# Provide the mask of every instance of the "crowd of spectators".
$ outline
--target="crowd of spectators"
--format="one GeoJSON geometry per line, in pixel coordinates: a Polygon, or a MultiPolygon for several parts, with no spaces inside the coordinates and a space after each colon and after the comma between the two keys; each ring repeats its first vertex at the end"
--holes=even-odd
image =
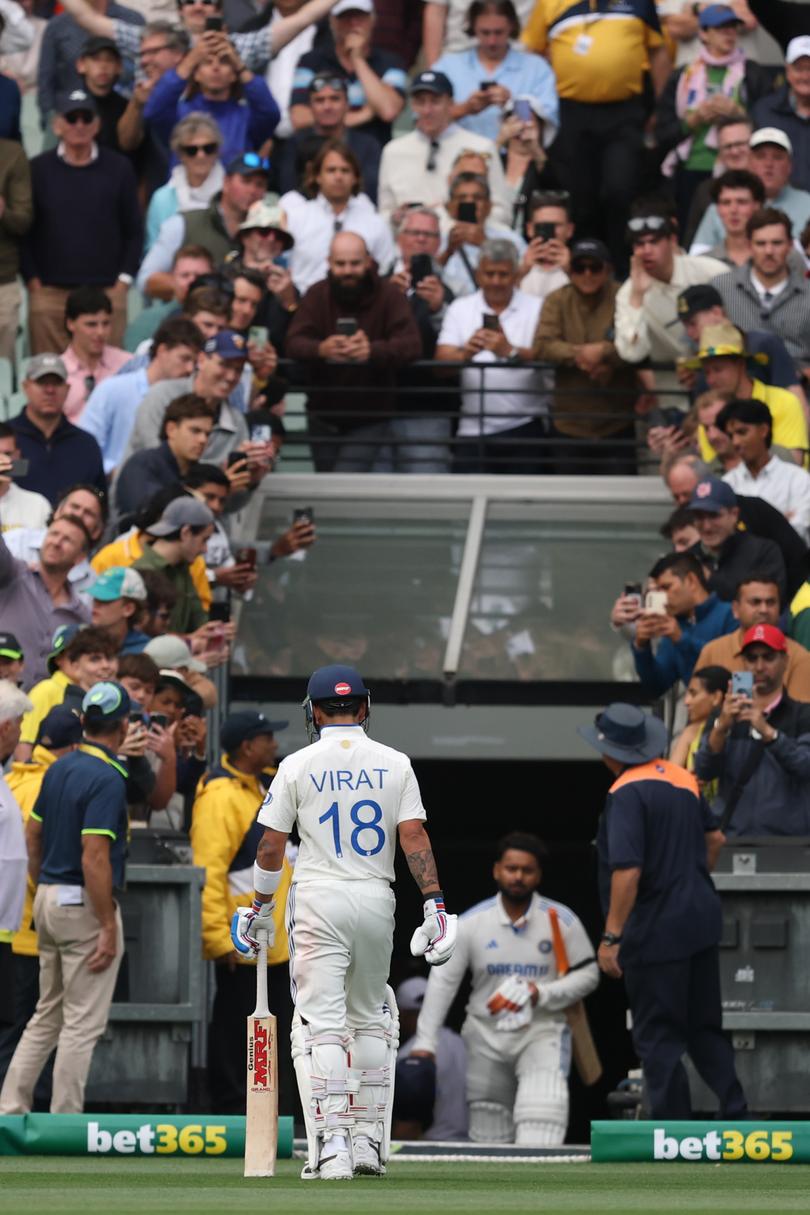
{"type": "MultiPolygon", "coordinates": [[[[276,467],[289,396],[303,393],[306,452],[318,472],[636,475],[660,466],[676,508],[664,532],[673,549],[615,602],[611,622],[629,644],[634,672],[651,699],[684,688],[685,710],[672,756],[695,773],[730,834],[810,834],[806,784],[810,776],[810,492],[807,379],[810,371],[810,46],[805,5],[634,0],[578,6],[556,0],[130,0],[0,1],[0,678],[0,759],[13,763],[33,849],[44,834],[43,872],[72,888],[120,878],[123,819],[186,831],[209,877],[204,908],[205,951],[217,966],[216,1039],[232,1038],[251,985],[224,931],[240,852],[275,761],[274,722],[236,713],[213,747],[205,721],[234,638],[228,602],[255,589],[257,550],[237,547],[233,521],[276,467]],[[81,790],[93,756],[108,767],[109,806],[95,810],[110,852],[56,859],[46,817],[52,764],[69,765],[81,790]]],[[[111,897],[92,896],[100,933],[88,953],[100,975],[98,1008],[108,1007],[123,947],[111,897]]],[[[41,1052],[57,1043],[59,1026],[38,1018],[0,1099],[0,1110],[25,1108],[41,1052]]],[[[56,1109],[79,1109],[97,1017],[73,1066],[55,1073],[56,1109]]],[[[244,1071],[239,1053],[211,1060],[217,1108],[238,1110],[244,1071]]],[[[6,1065],[37,1002],[34,970],[20,982],[0,1055],[6,1065]]],[[[270,561],[314,543],[312,520],[302,517],[273,542],[270,561]]],[[[62,912],[39,894],[42,921],[58,939],[62,912]]],[[[1,903],[0,933],[20,927],[16,902],[1,903]]],[[[16,954],[31,959],[30,901],[16,954]]],[[[274,963],[284,969],[287,942],[280,922],[274,963]]]]}
{"type": "MultiPolygon", "coordinates": [[[[640,0],[601,20],[601,3],[579,24],[560,0],[416,0],[412,6],[385,0],[212,0],[128,6],[67,0],[57,16],[47,2],[7,0],[0,18],[0,77],[11,103],[0,146],[0,347],[22,389],[28,356],[60,355],[69,374],[65,419],[102,442],[105,477],[120,477],[136,409],[147,390],[165,409],[167,370],[167,350],[148,345],[165,322],[186,317],[208,340],[229,327],[245,341],[246,363],[226,397],[242,416],[260,405],[282,415],[289,386],[304,391],[307,424],[296,450],[319,470],[633,473],[647,468],[646,441],[664,429],[688,424],[706,387],[762,400],[758,385],[791,393],[806,411],[810,290],[806,277],[810,242],[810,38],[772,6],[640,0]],[[706,290],[745,352],[761,356],[750,379],[732,383],[731,358],[696,375],[687,365],[705,344],[683,291],[706,290]],[[349,232],[365,246],[347,279],[342,239],[349,232]],[[377,309],[377,294],[391,282],[409,307],[377,309]],[[496,300],[493,279],[512,280],[496,300]]],[[[769,400],[777,443],[792,400],[769,400]]]]}

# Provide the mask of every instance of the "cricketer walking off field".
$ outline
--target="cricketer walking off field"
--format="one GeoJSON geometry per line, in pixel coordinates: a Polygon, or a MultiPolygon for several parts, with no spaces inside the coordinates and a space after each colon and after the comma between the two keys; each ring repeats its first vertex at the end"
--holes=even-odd
{"type": "Polygon", "coordinates": [[[453,952],[457,917],[446,915],[417,782],[407,756],[366,737],[371,698],[359,674],[351,667],[333,666],[317,670],[309,681],[304,708],[313,743],[283,760],[257,818],[265,828],[254,871],[255,899],[252,908],[239,908],[231,931],[237,950],[255,950],[257,930],[272,926],[272,897],[279,884],[287,835],[296,827],[301,841],[287,908],[291,981],[296,1010],[292,1034],[292,1051],[306,1121],[309,1152],[304,1179],[347,1180],[358,1174],[384,1174],[389,1142],[398,1023],[394,996],[387,984],[393,937],[395,897],[391,888],[397,837],[424,898],[424,922],[412,936],[411,951],[436,966],[446,962],[453,952]]]}

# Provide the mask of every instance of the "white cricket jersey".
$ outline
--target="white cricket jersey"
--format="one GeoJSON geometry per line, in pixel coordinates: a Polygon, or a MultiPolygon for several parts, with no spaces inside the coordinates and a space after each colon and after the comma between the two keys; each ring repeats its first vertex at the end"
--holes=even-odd
{"type": "Polygon", "coordinates": [[[262,825],[288,834],[296,824],[301,841],[293,879],[294,883],[327,879],[382,879],[392,883],[398,824],[411,819],[426,820],[418,784],[407,756],[367,737],[361,725],[322,726],[319,740],[283,759],[257,817],[262,825]]]}
{"type": "Polygon", "coordinates": [[[534,1027],[552,1020],[561,1021],[563,1010],[595,989],[600,978],[593,947],[578,917],[565,905],[545,898],[534,893],[526,914],[515,922],[510,919],[498,895],[471,908],[459,917],[457,943],[451,959],[444,966],[432,969],[418,1022],[414,1048],[435,1051],[439,1031],[467,969],[472,972],[472,991],[466,1010],[465,1031],[473,1022],[477,1028],[495,1035],[495,1041],[513,1037],[494,1030],[495,1023],[487,1008],[487,1002],[506,977],[519,976],[538,985],[539,997],[532,1023],[516,1033],[530,1036],[534,1027]],[[558,977],[548,911],[555,908],[571,970],[563,978],[558,977]]]}

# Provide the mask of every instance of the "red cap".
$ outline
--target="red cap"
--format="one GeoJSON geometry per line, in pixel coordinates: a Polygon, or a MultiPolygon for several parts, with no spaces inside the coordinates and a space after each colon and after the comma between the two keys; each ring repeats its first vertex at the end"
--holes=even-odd
{"type": "Polygon", "coordinates": [[[766,624],[757,624],[745,632],[742,642],[741,652],[754,643],[760,643],[775,651],[787,652],[787,642],[784,634],[777,627],[766,624]]]}

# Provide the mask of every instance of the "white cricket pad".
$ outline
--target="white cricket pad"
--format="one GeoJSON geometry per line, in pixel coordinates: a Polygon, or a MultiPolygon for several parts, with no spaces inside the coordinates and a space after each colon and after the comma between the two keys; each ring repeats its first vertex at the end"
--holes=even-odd
{"type": "Polygon", "coordinates": [[[539,1147],[556,1146],[563,1143],[568,1123],[569,1093],[567,1078],[560,1069],[537,1068],[521,1069],[514,1109],[515,1141],[518,1145],[539,1147]]]}
{"type": "Polygon", "coordinates": [[[514,1126],[511,1111],[506,1107],[498,1103],[487,1101],[474,1101],[469,1104],[469,1137],[473,1142],[510,1143],[514,1141],[514,1126]]]}

